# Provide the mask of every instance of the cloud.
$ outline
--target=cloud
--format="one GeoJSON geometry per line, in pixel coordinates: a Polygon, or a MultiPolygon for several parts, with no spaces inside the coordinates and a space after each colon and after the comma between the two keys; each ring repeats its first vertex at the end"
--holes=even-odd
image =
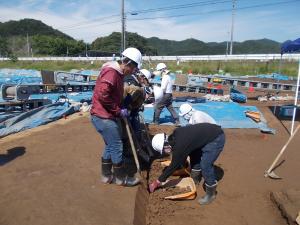
{"type": "MultiPolygon", "coordinates": [[[[11,0],[10,7],[5,4],[0,3],[0,21],[17,20],[25,18],[31,18],[39,20],[77,39],[83,39],[88,42],[92,42],[96,37],[105,36],[115,31],[121,32],[120,15],[120,0],[85,0],[84,3],[80,0],[67,1],[47,0],[26,0],[20,1],[20,4],[16,4],[14,0],[11,0]],[[103,18],[103,16],[118,15],[114,17],[103,18]]],[[[137,33],[146,37],[151,37],[155,36],[160,38],[174,40],[183,40],[189,38],[193,38],[208,42],[219,42],[228,40],[231,23],[231,11],[216,13],[206,13],[196,16],[152,19],[148,20],[134,20],[134,19],[143,17],[156,17],[169,15],[162,13],[154,13],[135,16],[128,15],[128,18],[126,26],[128,31],[137,33]]],[[[296,38],[300,31],[300,26],[295,26],[296,20],[290,14],[277,9],[267,10],[259,9],[249,10],[237,11],[235,18],[234,35],[234,40],[241,41],[252,39],[268,38],[279,41],[296,38]]],[[[134,8],[134,1],[126,1],[126,9],[134,8]]]]}

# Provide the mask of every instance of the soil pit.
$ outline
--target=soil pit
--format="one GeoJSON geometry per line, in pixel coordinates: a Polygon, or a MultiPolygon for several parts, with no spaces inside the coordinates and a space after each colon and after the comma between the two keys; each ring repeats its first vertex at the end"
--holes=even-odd
{"type": "MultiPolygon", "coordinates": [[[[146,186],[140,186],[137,195],[136,200],[135,213],[135,217],[134,224],[160,225],[170,224],[174,224],[173,216],[179,213],[183,213],[188,210],[195,209],[198,207],[195,203],[194,206],[183,204],[184,201],[179,201],[165,200],[164,198],[168,196],[189,192],[191,190],[188,188],[171,187],[165,188],[161,188],[157,189],[154,193],[149,194],[146,186]],[[145,219],[140,218],[145,215],[145,219]],[[144,204],[147,202],[149,204],[144,204]],[[136,214],[137,212],[140,214],[136,214]],[[141,208],[144,207],[144,209],[141,208]]],[[[150,183],[159,177],[164,168],[161,164],[161,160],[155,160],[152,164],[151,169],[149,173],[149,183],[150,183]]],[[[179,178],[177,176],[173,176],[169,179],[179,178]]],[[[179,221],[177,224],[182,224],[183,221],[179,221]]],[[[190,202],[192,200],[185,200],[190,202]]]]}

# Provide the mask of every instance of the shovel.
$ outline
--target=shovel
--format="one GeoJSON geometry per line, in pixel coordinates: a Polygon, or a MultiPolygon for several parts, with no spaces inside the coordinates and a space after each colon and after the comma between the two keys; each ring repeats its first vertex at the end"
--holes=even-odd
{"type": "Polygon", "coordinates": [[[196,188],[195,184],[192,178],[188,177],[184,177],[186,178],[175,179],[168,181],[163,185],[163,188],[178,187],[178,188],[186,190],[189,189],[190,191],[179,194],[168,196],[163,199],[172,200],[191,200],[195,199],[197,195],[196,188]]]}
{"type": "Polygon", "coordinates": [[[289,138],[285,145],[284,145],[279,153],[268,170],[266,171],[264,175],[265,177],[269,177],[273,179],[281,179],[281,177],[280,177],[273,172],[274,168],[277,163],[279,159],[282,155],[286,149],[288,145],[291,141],[299,129],[300,127],[300,126],[299,124],[295,131],[289,138]]]}
{"type": "Polygon", "coordinates": [[[137,154],[134,142],[132,136],[129,125],[127,118],[125,118],[127,117],[123,118],[125,123],[126,130],[129,138],[130,143],[134,158],[137,169],[138,175],[139,173],[139,178],[143,177],[141,175],[140,163],[139,163],[137,154]]]}

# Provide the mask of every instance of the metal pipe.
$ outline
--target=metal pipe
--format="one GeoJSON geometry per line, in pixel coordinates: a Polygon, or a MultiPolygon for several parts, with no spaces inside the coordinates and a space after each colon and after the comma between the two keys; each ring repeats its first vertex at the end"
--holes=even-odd
{"type": "Polygon", "coordinates": [[[233,51],[233,40],[234,24],[235,8],[235,4],[236,0],[232,0],[232,5],[233,3],[232,10],[232,17],[231,32],[231,36],[230,51],[230,55],[232,55],[233,51]]]}
{"type": "Polygon", "coordinates": [[[295,120],[297,107],[298,94],[299,90],[300,74],[300,60],[299,58],[298,74],[296,89],[296,93],[294,103],[293,115],[292,122],[291,130],[290,134],[292,137],[293,133],[295,120]]]}

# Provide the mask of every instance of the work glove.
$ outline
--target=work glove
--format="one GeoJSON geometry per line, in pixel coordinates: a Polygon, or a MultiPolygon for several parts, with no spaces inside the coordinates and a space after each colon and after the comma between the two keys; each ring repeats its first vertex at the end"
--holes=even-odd
{"type": "Polygon", "coordinates": [[[124,117],[128,117],[129,116],[129,112],[126,108],[122,108],[124,109],[121,109],[120,114],[120,116],[124,118],[124,117]]]}
{"type": "Polygon", "coordinates": [[[152,193],[158,188],[161,186],[161,182],[158,180],[156,180],[150,184],[149,187],[149,192],[152,193]]]}

